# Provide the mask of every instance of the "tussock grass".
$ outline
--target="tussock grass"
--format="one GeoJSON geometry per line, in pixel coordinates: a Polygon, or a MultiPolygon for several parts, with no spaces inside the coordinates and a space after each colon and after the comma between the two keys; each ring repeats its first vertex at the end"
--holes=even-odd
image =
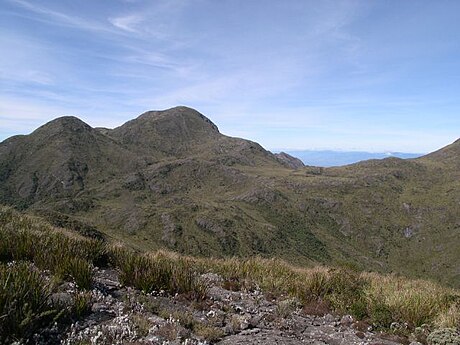
{"type": "Polygon", "coordinates": [[[22,215],[7,207],[0,207],[0,343],[8,343],[16,339],[28,339],[38,330],[57,320],[64,322],[80,318],[90,311],[91,294],[87,292],[76,292],[72,302],[68,305],[56,303],[50,298],[54,287],[53,282],[65,279],[70,279],[74,281],[79,289],[91,289],[93,274],[93,264],[101,259],[105,254],[105,244],[100,241],[85,238],[62,229],[58,230],[38,218],[22,215]],[[57,279],[46,280],[42,271],[50,271],[57,279]]]}
{"type": "Polygon", "coordinates": [[[161,251],[154,253],[140,254],[118,246],[111,247],[111,256],[114,263],[120,270],[120,280],[123,284],[136,287],[145,292],[164,291],[172,294],[176,293],[189,295],[190,299],[200,300],[205,298],[206,294],[206,286],[198,279],[196,270],[193,266],[193,262],[188,258],[161,251]]]}
{"type": "Polygon", "coordinates": [[[393,275],[385,275],[369,273],[361,273],[348,268],[334,268],[318,267],[303,269],[292,266],[278,259],[265,259],[257,257],[244,260],[240,259],[219,260],[207,259],[196,259],[197,266],[204,271],[210,271],[220,273],[225,280],[231,280],[234,287],[238,281],[241,288],[251,289],[254,285],[259,286],[262,290],[278,295],[296,297],[305,305],[314,302],[325,302],[337,312],[342,313],[350,313],[358,319],[364,319],[372,323],[379,328],[388,329],[392,322],[407,323],[410,329],[427,323],[432,327],[455,327],[460,328],[460,291],[444,287],[430,281],[418,280],[413,280],[393,275]]]}
{"type": "Polygon", "coordinates": [[[16,338],[26,337],[30,335],[41,326],[50,322],[51,319],[57,315],[57,311],[48,303],[50,288],[46,282],[35,268],[29,264],[23,262],[21,263],[12,263],[8,265],[0,264],[0,344],[12,342],[16,338]]]}
{"type": "Polygon", "coordinates": [[[459,321],[460,315],[458,306],[460,302],[460,295],[459,291],[442,287],[432,282],[421,280],[410,280],[392,275],[385,276],[374,274],[365,274],[371,283],[367,291],[368,298],[373,298],[386,307],[391,314],[392,320],[398,322],[407,322],[415,326],[420,326],[426,324],[442,325],[446,327],[460,327],[459,321]]]}
{"type": "Polygon", "coordinates": [[[76,316],[77,320],[84,316],[90,313],[91,309],[91,301],[92,297],[90,292],[77,292],[74,297],[73,299],[72,314],[76,316]]]}
{"type": "MultiPolygon", "coordinates": [[[[431,328],[460,328],[460,292],[424,280],[411,280],[393,275],[384,275],[358,272],[349,267],[329,268],[321,266],[308,268],[295,267],[281,260],[256,257],[245,259],[230,259],[195,258],[164,251],[149,253],[138,253],[119,245],[113,245],[94,239],[89,239],[61,229],[57,230],[48,224],[34,217],[23,216],[8,208],[0,208],[0,263],[21,260],[30,261],[41,270],[50,270],[54,275],[63,279],[72,278],[81,290],[91,288],[93,267],[97,262],[108,261],[119,270],[121,283],[149,292],[162,290],[170,294],[183,294],[193,300],[202,300],[206,298],[207,287],[200,277],[201,274],[210,272],[219,274],[224,279],[223,286],[233,290],[245,290],[260,289],[276,299],[298,301],[305,307],[316,304],[326,306],[337,313],[349,313],[372,324],[378,328],[387,329],[395,322],[408,325],[409,330],[424,324],[431,328]]],[[[50,311],[44,302],[47,298],[47,286],[36,273],[25,276],[24,271],[27,264],[15,264],[18,270],[16,283],[20,287],[0,290],[0,319],[2,334],[21,334],[23,328],[15,328],[11,325],[34,324],[50,311]],[[20,296],[31,294],[25,290],[29,286],[36,294],[36,305],[20,296]],[[9,289],[17,290],[18,295],[10,294],[9,289]]],[[[83,293],[75,297],[73,313],[81,315],[88,311],[89,297],[83,293]]],[[[11,275],[9,266],[1,265],[0,288],[14,282],[4,277],[11,275]]],[[[213,330],[204,329],[202,333],[211,333],[203,337],[214,337],[213,330]]],[[[279,310],[281,314],[288,312],[288,308],[279,310]]]]}
{"type": "Polygon", "coordinates": [[[457,301],[457,302],[451,305],[448,310],[443,313],[438,314],[434,320],[434,324],[439,328],[446,328],[453,327],[457,326],[458,329],[460,329],[460,301],[457,301]]]}
{"type": "Polygon", "coordinates": [[[97,240],[84,238],[65,231],[58,231],[46,223],[34,217],[22,216],[7,208],[0,208],[0,236],[2,240],[0,244],[0,262],[24,260],[33,262],[38,268],[50,271],[63,279],[72,277],[80,288],[89,289],[92,283],[92,264],[98,262],[105,254],[105,244],[97,240]]]}

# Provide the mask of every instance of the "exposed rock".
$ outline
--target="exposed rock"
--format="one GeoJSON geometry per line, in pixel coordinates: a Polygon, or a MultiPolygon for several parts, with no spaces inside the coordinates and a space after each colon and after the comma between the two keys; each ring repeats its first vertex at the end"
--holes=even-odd
{"type": "Polygon", "coordinates": [[[352,316],[350,315],[345,315],[341,318],[340,323],[343,326],[350,326],[353,322],[354,321],[352,316]]]}
{"type": "Polygon", "coordinates": [[[404,233],[404,237],[407,238],[411,238],[414,234],[414,232],[412,228],[410,227],[406,227],[403,232],[404,233]]]}
{"type": "Polygon", "coordinates": [[[181,234],[182,230],[180,226],[175,224],[170,214],[164,213],[161,216],[161,221],[163,224],[163,230],[162,241],[163,241],[168,244],[168,245],[173,246],[176,244],[178,236],[181,234]]]}
{"type": "Polygon", "coordinates": [[[284,152],[280,152],[275,154],[275,157],[285,166],[292,169],[297,169],[301,168],[305,166],[301,160],[288,154],[284,152]]]}
{"type": "MultiPolygon", "coordinates": [[[[268,300],[258,288],[248,291],[230,291],[222,288],[222,278],[214,273],[203,274],[200,279],[208,284],[207,298],[209,302],[205,307],[196,308],[194,303],[190,303],[179,296],[165,296],[159,293],[145,294],[135,289],[123,287],[119,284],[116,270],[98,270],[95,279],[95,288],[92,292],[92,301],[91,313],[83,319],[71,325],[67,332],[61,335],[62,344],[88,343],[95,344],[124,344],[128,343],[174,345],[204,345],[208,344],[235,345],[265,344],[360,345],[398,345],[396,341],[372,332],[364,328],[358,331],[350,326],[354,319],[349,315],[339,318],[330,314],[321,317],[305,314],[297,308],[298,302],[292,299],[287,299],[276,302],[268,300]],[[201,328],[207,332],[195,332],[201,328]]],[[[47,344],[44,340],[38,344],[47,344]]]]}

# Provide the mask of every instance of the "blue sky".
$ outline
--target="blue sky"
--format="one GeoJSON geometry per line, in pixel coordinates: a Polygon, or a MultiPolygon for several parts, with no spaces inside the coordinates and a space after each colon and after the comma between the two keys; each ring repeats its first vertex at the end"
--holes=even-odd
{"type": "Polygon", "coordinates": [[[213,120],[223,133],[259,141],[265,148],[429,152],[450,143],[460,136],[460,1],[395,1],[288,0],[284,1],[242,0],[170,0],[156,1],[117,0],[77,1],[1,0],[0,5],[0,140],[14,134],[25,134],[47,121],[62,115],[75,115],[94,126],[115,127],[147,110],[163,109],[178,105],[185,105],[195,108],[213,120]]]}

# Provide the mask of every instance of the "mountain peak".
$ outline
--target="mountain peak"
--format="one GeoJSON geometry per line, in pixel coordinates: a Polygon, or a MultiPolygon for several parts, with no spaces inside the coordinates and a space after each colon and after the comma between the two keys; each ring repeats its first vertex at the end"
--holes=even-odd
{"type": "Polygon", "coordinates": [[[205,116],[193,109],[181,106],[159,111],[147,111],[136,118],[111,131],[109,135],[124,144],[136,151],[161,153],[161,155],[181,157],[194,153],[201,152],[204,147],[221,135],[216,125],[205,116]]]}
{"type": "Polygon", "coordinates": [[[64,116],[55,119],[38,128],[35,132],[38,133],[46,131],[47,132],[59,132],[63,131],[76,132],[89,131],[93,128],[83,121],[78,118],[74,116],[64,116]]]}
{"type": "MultiPolygon", "coordinates": [[[[148,111],[140,115],[137,119],[132,121],[140,120],[144,121],[147,120],[160,121],[164,119],[170,122],[173,121],[197,121],[196,125],[200,124],[215,132],[219,132],[218,127],[208,118],[196,110],[185,106],[177,106],[169,109],[157,111],[154,110],[148,111]]],[[[186,125],[192,125],[190,122],[186,125]]]]}

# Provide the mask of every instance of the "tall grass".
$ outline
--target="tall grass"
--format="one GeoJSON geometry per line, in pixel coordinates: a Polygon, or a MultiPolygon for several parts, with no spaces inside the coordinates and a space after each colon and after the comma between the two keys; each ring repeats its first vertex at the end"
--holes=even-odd
{"type": "Polygon", "coordinates": [[[93,264],[105,255],[105,244],[99,241],[84,238],[61,229],[57,230],[48,224],[34,217],[24,216],[7,207],[0,207],[0,343],[9,343],[19,339],[29,339],[36,331],[59,319],[60,323],[79,318],[89,311],[91,294],[77,292],[71,302],[67,304],[56,303],[50,298],[52,291],[52,285],[43,277],[42,270],[48,270],[56,276],[62,279],[72,279],[80,289],[90,289],[92,284],[93,270],[93,264]]]}
{"type": "Polygon", "coordinates": [[[22,216],[7,208],[1,208],[0,213],[0,261],[6,262],[11,261],[25,260],[33,262],[38,268],[49,270],[63,279],[69,277],[73,278],[78,286],[85,289],[90,289],[92,282],[92,264],[98,262],[105,254],[105,244],[97,240],[84,238],[64,231],[58,231],[47,224],[35,218],[22,216]]]}
{"type": "MultiPolygon", "coordinates": [[[[379,328],[389,328],[392,322],[407,323],[411,329],[426,323],[432,327],[460,327],[460,292],[434,283],[421,280],[411,280],[391,275],[361,273],[349,268],[330,268],[324,267],[298,268],[278,259],[265,259],[258,257],[246,259],[228,259],[194,258],[163,251],[152,253],[137,253],[126,248],[83,237],[61,229],[57,230],[36,218],[23,216],[7,208],[0,208],[0,261],[25,260],[33,262],[37,268],[50,270],[54,274],[64,279],[71,278],[83,289],[91,287],[93,265],[107,259],[119,270],[121,283],[149,292],[162,290],[170,294],[184,294],[195,300],[205,299],[207,287],[199,275],[210,272],[219,274],[224,280],[224,286],[234,290],[259,288],[276,298],[283,299],[294,298],[306,306],[316,302],[338,313],[350,313],[358,319],[363,319],[379,328]]],[[[85,310],[84,297],[76,300],[79,310],[85,310]]],[[[18,298],[19,303],[27,302],[18,298]]],[[[0,319],[6,317],[0,313],[0,319]]]]}
{"type": "Polygon", "coordinates": [[[29,264],[25,263],[13,263],[8,265],[0,264],[0,344],[13,342],[14,338],[21,338],[29,336],[40,327],[50,322],[53,317],[57,315],[57,311],[48,304],[50,289],[48,285],[36,269],[29,264]]]}
{"type": "Polygon", "coordinates": [[[444,287],[432,282],[421,280],[413,280],[393,275],[386,275],[357,272],[351,269],[318,267],[303,269],[292,266],[280,260],[274,259],[265,259],[256,257],[244,260],[240,259],[217,260],[209,259],[195,259],[196,265],[202,271],[210,271],[220,273],[224,279],[239,282],[240,288],[251,288],[255,284],[265,291],[280,295],[298,298],[304,305],[313,302],[326,302],[334,311],[342,313],[350,313],[359,319],[363,319],[381,328],[389,328],[392,322],[406,323],[410,329],[427,323],[433,327],[455,327],[460,328],[460,291],[444,287]]]}
{"type": "Polygon", "coordinates": [[[435,283],[421,280],[411,280],[391,275],[384,276],[375,274],[367,274],[366,276],[371,283],[367,292],[370,297],[376,299],[388,309],[391,314],[392,320],[398,322],[407,322],[415,326],[419,326],[429,323],[436,324],[440,323],[445,327],[460,327],[460,311],[457,307],[460,302],[460,293],[452,289],[444,288],[435,283]]]}
{"type": "Polygon", "coordinates": [[[164,291],[170,293],[188,294],[190,298],[197,300],[205,298],[206,292],[206,286],[198,279],[196,269],[194,269],[192,261],[186,258],[160,251],[154,254],[139,254],[120,247],[112,247],[111,252],[113,262],[120,269],[120,279],[123,284],[133,286],[146,292],[159,291],[164,291]]]}

